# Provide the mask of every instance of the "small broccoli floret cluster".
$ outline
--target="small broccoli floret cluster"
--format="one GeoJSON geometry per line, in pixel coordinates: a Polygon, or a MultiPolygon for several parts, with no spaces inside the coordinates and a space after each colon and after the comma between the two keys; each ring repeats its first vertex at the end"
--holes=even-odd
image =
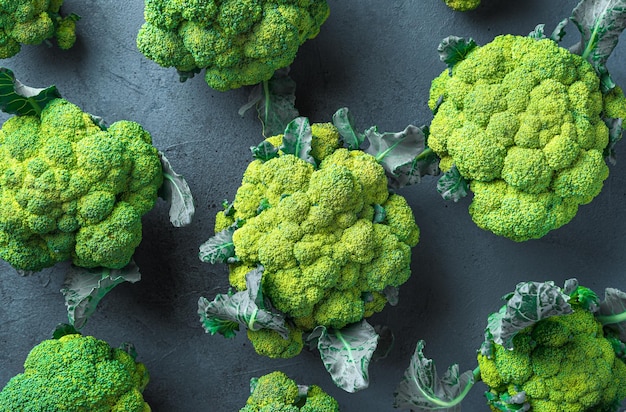
{"type": "MultiPolygon", "coordinates": [[[[248,166],[229,212],[220,212],[216,219],[216,233],[237,222],[241,223],[232,235],[237,263],[230,264],[230,284],[238,290],[246,290],[246,274],[259,265],[264,267],[262,282],[263,295],[269,298],[273,306],[296,324],[289,340],[272,331],[249,331],[248,335],[258,352],[270,357],[290,357],[298,354],[302,346],[302,331],[310,331],[319,325],[339,329],[382,310],[387,302],[385,293],[388,288],[397,287],[407,281],[410,275],[411,248],[418,243],[419,233],[412,211],[403,196],[389,193],[387,177],[383,168],[374,157],[362,151],[339,148],[339,133],[332,124],[312,124],[312,153],[318,167],[291,154],[282,154],[267,161],[255,160],[248,166]]],[[[267,140],[278,147],[283,136],[277,136],[267,140]]]]}
{"type": "Polygon", "coordinates": [[[621,90],[606,108],[596,72],[586,60],[560,47],[553,40],[506,35],[497,37],[488,45],[474,48],[466,57],[433,81],[429,105],[435,112],[430,131],[429,145],[441,159],[441,166],[444,171],[455,165],[462,177],[467,180],[474,195],[469,211],[477,226],[517,241],[538,238],[567,223],[576,215],[579,205],[588,203],[600,192],[608,173],[603,153],[609,142],[609,130],[601,116],[604,111],[619,112],[624,98],[621,90]]]}
{"type": "Polygon", "coordinates": [[[472,10],[476,8],[480,5],[480,0],[444,0],[447,6],[456,11],[468,11],[472,10]]]}
{"type": "Polygon", "coordinates": [[[222,91],[259,83],[269,79],[276,70],[291,65],[301,44],[318,35],[321,26],[330,13],[326,0],[308,0],[304,1],[286,0],[208,0],[204,1],[156,0],[145,0],[145,21],[138,34],[137,46],[146,57],[165,67],[175,67],[181,74],[181,81],[206,68],[205,80],[212,88],[222,91]]]}
{"type": "Polygon", "coordinates": [[[36,45],[55,37],[58,45],[62,49],[70,49],[76,41],[75,27],[78,16],[71,14],[62,18],[60,10],[64,0],[0,0],[0,58],[8,58],[18,53],[21,48],[21,44],[36,45]]]}
{"type": "Polygon", "coordinates": [[[319,387],[315,385],[307,387],[300,387],[284,373],[279,371],[276,371],[258,378],[252,379],[251,384],[251,394],[247,401],[246,405],[239,412],[338,412],[339,408],[336,400],[326,393],[319,387]]]}
{"type": "Polygon", "coordinates": [[[103,412],[148,412],[152,409],[143,399],[142,393],[149,380],[148,372],[142,363],[136,363],[135,359],[124,350],[112,348],[105,342],[89,336],[70,334],[57,339],[43,341],[32,349],[24,364],[24,372],[11,378],[0,394],[0,411],[5,412],[25,411],[36,412],[61,411],[76,412],[80,411],[103,412]]]}
{"type": "Polygon", "coordinates": [[[90,115],[84,113],[75,105],[63,99],[56,99],[47,104],[39,116],[14,116],[4,123],[0,132],[0,257],[19,270],[37,271],[61,261],[72,260],[75,265],[88,268],[100,266],[117,269],[127,266],[142,237],[141,217],[153,208],[163,179],[162,168],[157,150],[151,145],[151,135],[138,124],[130,121],[118,121],[105,130],[96,124],[90,115]]]}
{"type": "MultiPolygon", "coordinates": [[[[514,350],[507,349],[500,345],[493,343],[491,356],[478,355],[481,378],[490,388],[490,394],[498,398],[515,395],[522,392],[526,395],[525,399],[533,412],[556,412],[615,411],[626,396],[626,364],[616,356],[610,341],[604,337],[603,326],[589,311],[573,305],[574,310],[572,314],[549,317],[518,333],[513,339],[514,350]]],[[[494,412],[499,410],[492,406],[494,412]]]]}

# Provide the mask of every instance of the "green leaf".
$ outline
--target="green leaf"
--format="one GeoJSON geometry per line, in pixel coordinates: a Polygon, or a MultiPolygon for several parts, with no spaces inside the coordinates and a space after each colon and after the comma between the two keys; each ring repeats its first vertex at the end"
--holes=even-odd
{"type": "Polygon", "coordinates": [[[132,260],[128,265],[121,269],[94,268],[90,269],[74,266],[72,266],[66,275],[63,287],[61,291],[64,296],[70,323],[77,329],[82,328],[90,316],[95,312],[97,305],[102,298],[115,287],[124,282],[128,282],[135,283],[141,279],[141,275],[137,266],[132,260]]]}
{"type": "Polygon", "coordinates": [[[264,329],[276,330],[283,338],[288,339],[289,331],[285,324],[285,318],[283,314],[266,309],[267,305],[261,291],[263,268],[259,267],[246,274],[246,283],[247,289],[233,294],[218,294],[212,302],[201,296],[198,302],[198,312],[202,324],[206,332],[212,334],[219,333],[228,338],[234,336],[240,324],[253,331],[264,329]]]}
{"type": "Polygon", "coordinates": [[[247,103],[239,109],[239,115],[242,116],[250,109],[256,106],[257,111],[263,127],[263,135],[266,137],[282,134],[289,122],[300,115],[295,106],[295,98],[296,83],[289,76],[289,67],[274,71],[272,78],[254,87],[250,95],[247,103]]]}
{"type": "Polygon", "coordinates": [[[601,80],[601,87],[604,93],[610,90],[616,86],[609,75],[605,65],[610,55],[617,44],[620,35],[626,27],[626,0],[581,0],[573,11],[571,18],[581,32],[582,38],[581,56],[589,61],[596,70],[601,80]]]}
{"type": "Polygon", "coordinates": [[[503,412],[515,412],[520,411],[524,412],[530,410],[530,405],[527,401],[526,393],[522,391],[512,396],[505,392],[501,394],[489,391],[485,392],[485,396],[491,409],[503,412]]]}
{"type": "Polygon", "coordinates": [[[264,162],[276,157],[278,157],[279,149],[266,140],[264,140],[257,146],[251,146],[250,149],[252,153],[254,159],[260,160],[264,162]]]}
{"type": "Polygon", "coordinates": [[[118,349],[119,349],[125,352],[129,355],[135,360],[137,356],[137,352],[135,347],[133,343],[128,342],[125,342],[121,343],[118,349]]]}
{"type": "Polygon", "coordinates": [[[447,64],[450,69],[457,63],[465,59],[470,52],[477,47],[477,43],[471,38],[467,39],[455,36],[448,36],[440,43],[437,49],[440,57],[440,60],[447,64]]]}
{"type": "Polygon", "coordinates": [[[549,317],[574,313],[569,302],[570,296],[552,282],[520,282],[513,293],[506,296],[507,302],[497,313],[492,313],[489,317],[485,335],[486,341],[492,341],[509,349],[513,348],[512,339],[519,331],[549,317]]]}
{"type": "Polygon", "coordinates": [[[44,107],[51,101],[61,96],[55,85],[47,88],[33,88],[24,85],[16,79],[12,71],[4,67],[0,67],[0,110],[10,114],[39,116],[44,107]]]}
{"type": "Polygon", "coordinates": [[[59,339],[64,336],[74,334],[80,334],[73,325],[68,324],[64,323],[61,323],[57,325],[52,334],[52,339],[59,339]]]}
{"type": "Polygon", "coordinates": [[[537,25],[533,31],[529,33],[528,37],[539,39],[549,38],[557,43],[561,41],[563,37],[566,33],[564,29],[567,24],[569,20],[565,19],[558,23],[556,27],[549,37],[545,35],[545,24],[541,24],[537,25]]]}
{"type": "Polygon", "coordinates": [[[233,263],[238,260],[235,255],[235,249],[232,237],[234,232],[239,228],[240,222],[237,221],[227,228],[219,232],[202,244],[199,249],[199,257],[201,261],[213,264],[218,262],[225,263],[233,263]]]}
{"type": "Polygon", "coordinates": [[[330,374],[333,381],[338,387],[348,392],[353,393],[369,387],[369,376],[368,372],[369,364],[376,349],[379,336],[375,332],[374,328],[364,320],[360,322],[350,325],[340,330],[330,329],[323,326],[317,326],[306,340],[310,342],[315,342],[325,367],[330,374]]]}
{"type": "Polygon", "coordinates": [[[315,166],[315,161],[310,153],[312,148],[312,130],[308,118],[304,117],[298,117],[290,122],[285,129],[281,147],[280,148],[284,154],[291,154],[312,164],[315,166]]]}
{"type": "Polygon", "coordinates": [[[456,165],[454,165],[440,177],[437,183],[437,190],[444,200],[452,200],[455,202],[468,195],[469,186],[466,180],[461,175],[456,165]]]}
{"type": "Polygon", "coordinates": [[[608,159],[611,164],[615,165],[616,163],[615,145],[622,139],[623,133],[623,119],[619,118],[603,118],[603,119],[609,130],[609,142],[603,153],[604,157],[608,159]]]}
{"type": "Polygon", "coordinates": [[[605,298],[600,304],[596,319],[602,323],[608,329],[614,332],[621,342],[626,342],[626,313],[626,293],[614,288],[605,288],[605,298]]]}
{"type": "Polygon", "coordinates": [[[183,227],[190,224],[195,213],[195,209],[194,200],[190,188],[183,176],[174,171],[169,161],[162,152],[158,152],[162,167],[164,180],[159,192],[159,196],[166,200],[170,204],[169,215],[171,224],[176,227],[183,227]]]}
{"type": "Polygon", "coordinates": [[[354,121],[352,115],[346,107],[339,109],[333,116],[333,125],[338,129],[341,139],[346,145],[349,150],[358,150],[365,138],[365,136],[357,131],[354,125],[354,121]]]}
{"type": "Polygon", "coordinates": [[[461,412],[461,402],[475,383],[475,374],[471,371],[467,371],[462,374],[459,373],[459,366],[455,364],[449,367],[443,377],[439,378],[434,361],[425,357],[423,353],[425,342],[420,340],[411,359],[410,364],[394,394],[394,407],[408,409],[445,411],[450,412],[461,412]]]}
{"type": "Polygon", "coordinates": [[[390,187],[397,189],[410,184],[418,183],[423,175],[434,170],[430,166],[425,165],[423,161],[429,159],[430,150],[426,146],[426,135],[422,129],[409,124],[402,132],[392,133],[379,133],[375,126],[365,131],[365,138],[370,144],[364,151],[372,155],[384,168],[388,178],[390,187]]]}
{"type": "Polygon", "coordinates": [[[385,221],[386,217],[386,211],[383,206],[379,205],[380,204],[375,204],[374,207],[374,212],[373,223],[381,223],[385,221]]]}

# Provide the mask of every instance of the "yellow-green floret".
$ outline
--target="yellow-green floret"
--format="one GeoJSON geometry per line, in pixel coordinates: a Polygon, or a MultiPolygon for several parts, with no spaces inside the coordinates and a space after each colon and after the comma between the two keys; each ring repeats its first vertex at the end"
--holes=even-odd
{"type": "Polygon", "coordinates": [[[138,363],[124,350],[112,348],[105,342],[92,337],[74,334],[64,336],[59,339],[43,341],[32,349],[24,364],[24,371],[11,379],[0,393],[0,411],[5,412],[25,411],[34,412],[64,411],[69,412],[89,411],[94,412],[150,412],[150,406],[144,401],[142,393],[149,380],[148,372],[142,363],[138,363]]]}
{"type": "MultiPolygon", "coordinates": [[[[407,281],[410,275],[411,248],[419,241],[419,231],[411,209],[404,198],[397,194],[390,194],[384,169],[372,156],[362,151],[339,148],[339,132],[332,125],[313,125],[313,150],[318,167],[290,154],[283,154],[264,162],[256,159],[248,166],[233,203],[234,214],[227,216],[221,211],[216,220],[216,232],[237,220],[244,223],[233,233],[233,242],[238,263],[230,265],[230,284],[239,290],[245,289],[245,274],[261,264],[264,268],[262,286],[264,295],[302,331],[309,331],[320,324],[330,328],[341,328],[383,309],[386,303],[385,290],[390,287],[397,287],[407,281]],[[386,212],[381,220],[374,219],[375,209],[380,207],[386,212]]],[[[274,357],[295,356],[292,345],[286,343],[275,347],[274,357]]],[[[267,139],[274,145],[280,145],[282,136],[267,139]]],[[[263,353],[268,356],[268,339],[263,339],[263,353]]]]}
{"type": "Polygon", "coordinates": [[[467,11],[472,10],[476,8],[480,5],[480,0],[444,0],[447,6],[456,11],[467,11]]]}
{"type": "Polygon", "coordinates": [[[433,81],[428,105],[436,112],[430,128],[429,145],[441,159],[441,168],[446,169],[454,165],[469,183],[474,196],[469,211],[475,223],[482,228],[517,241],[539,238],[570,221],[576,215],[579,205],[588,203],[600,192],[608,173],[603,153],[609,142],[609,130],[601,117],[603,113],[609,116],[625,112],[626,103],[620,89],[603,98],[599,86],[599,80],[592,66],[580,56],[571,53],[551,40],[506,35],[497,37],[489,44],[473,49],[466,58],[447,70],[433,81]]]}
{"type": "Polygon", "coordinates": [[[616,410],[622,399],[626,398],[626,364],[616,356],[611,344],[604,336],[602,326],[589,311],[575,307],[572,314],[547,318],[524,330],[514,337],[512,351],[493,343],[493,352],[490,358],[479,353],[478,360],[482,379],[494,395],[514,395],[519,392],[524,391],[532,412],[611,412],[616,410]]]}
{"type": "Polygon", "coordinates": [[[146,57],[165,67],[174,67],[181,73],[196,73],[205,68],[205,81],[214,89],[223,91],[268,80],[277,69],[288,66],[295,58],[299,46],[319,33],[320,27],[329,15],[329,8],[325,0],[286,1],[281,0],[145,0],[145,22],[138,33],[137,46],[146,57]]]}
{"type": "Polygon", "coordinates": [[[0,58],[7,58],[19,53],[22,44],[35,45],[56,37],[58,46],[63,49],[68,49],[73,46],[76,39],[75,30],[75,23],[78,18],[74,15],[63,17],[58,13],[63,1],[61,0],[0,0],[0,58]]]}
{"type": "Polygon", "coordinates": [[[96,125],[90,116],[75,105],[63,99],[55,99],[46,105],[40,116],[14,116],[4,123],[0,132],[0,257],[17,269],[35,271],[51,266],[60,261],[72,260],[77,266],[119,268],[128,264],[142,236],[141,216],[153,208],[163,179],[162,169],[156,148],[152,147],[150,134],[138,124],[130,121],[118,121],[105,130],[96,125]]]}
{"type": "Polygon", "coordinates": [[[257,379],[253,379],[251,383],[252,392],[245,406],[239,412],[338,412],[339,410],[337,401],[329,395],[324,392],[321,388],[315,385],[299,388],[297,384],[285,374],[279,371],[275,371],[257,379]]]}

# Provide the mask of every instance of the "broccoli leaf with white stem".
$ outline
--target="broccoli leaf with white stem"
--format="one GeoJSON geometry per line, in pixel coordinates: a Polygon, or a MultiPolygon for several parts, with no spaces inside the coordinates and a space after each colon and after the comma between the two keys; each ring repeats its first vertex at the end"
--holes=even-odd
{"type": "Polygon", "coordinates": [[[269,310],[261,291],[261,283],[263,271],[263,267],[259,267],[246,274],[246,285],[247,289],[236,293],[218,294],[212,302],[202,296],[198,302],[198,312],[202,324],[206,332],[212,334],[219,333],[228,338],[234,336],[234,331],[239,329],[240,324],[253,331],[264,329],[271,329],[280,334],[283,338],[288,339],[289,331],[285,323],[285,318],[283,314],[269,310]]]}
{"type": "Polygon", "coordinates": [[[626,293],[614,288],[605,288],[605,299],[600,304],[599,310],[596,319],[607,327],[617,333],[620,341],[626,342],[626,293]]]}
{"type": "Polygon", "coordinates": [[[309,336],[306,341],[315,342],[326,369],[330,374],[333,381],[340,388],[348,392],[353,393],[369,387],[369,376],[368,372],[369,364],[376,349],[379,337],[372,326],[363,319],[362,321],[345,327],[339,330],[327,328],[323,326],[317,326],[309,336]]]}
{"type": "Polygon", "coordinates": [[[128,265],[121,269],[109,269],[100,267],[91,269],[74,266],[72,266],[66,275],[62,292],[65,298],[70,323],[77,329],[82,328],[90,316],[95,312],[97,305],[102,298],[116,286],[124,282],[128,282],[135,283],[141,279],[141,275],[137,266],[132,260],[128,265]]]}
{"type": "Polygon", "coordinates": [[[312,130],[308,118],[304,117],[298,117],[291,121],[284,130],[284,134],[280,148],[284,154],[291,154],[312,164],[315,166],[315,160],[310,154],[312,147],[312,130]]]}
{"type": "Polygon", "coordinates": [[[166,200],[170,205],[169,213],[170,221],[175,227],[182,227],[190,224],[195,213],[195,209],[194,200],[189,187],[183,176],[174,171],[169,161],[161,151],[158,152],[162,167],[164,180],[159,192],[159,196],[166,200]]]}
{"type": "Polygon", "coordinates": [[[581,53],[582,57],[588,60],[596,70],[601,80],[601,87],[604,93],[616,87],[608,73],[605,64],[617,44],[620,34],[626,27],[626,0],[582,0],[573,11],[571,19],[576,25],[581,33],[582,37],[581,53]]]}
{"type": "Polygon", "coordinates": [[[365,140],[365,136],[357,131],[354,125],[354,121],[351,113],[346,107],[338,109],[333,116],[333,125],[337,128],[343,142],[345,143],[349,150],[357,150],[365,140]]]}
{"type": "Polygon", "coordinates": [[[201,261],[213,264],[217,262],[226,263],[234,263],[238,260],[235,254],[235,249],[233,239],[233,233],[239,228],[240,222],[236,220],[232,225],[217,233],[212,237],[210,238],[199,247],[199,257],[201,261]]]}
{"type": "Polygon", "coordinates": [[[445,63],[451,68],[457,63],[465,59],[470,52],[477,47],[477,43],[471,38],[467,39],[456,36],[449,36],[442,40],[437,49],[440,57],[440,60],[445,63]]]}
{"type": "Polygon", "coordinates": [[[16,79],[12,71],[4,67],[0,67],[0,110],[8,114],[27,115],[32,115],[39,116],[44,107],[52,100],[62,97],[55,86],[51,86],[47,88],[34,88],[24,85],[16,79]]]}
{"type": "Polygon", "coordinates": [[[523,329],[551,316],[564,315],[574,313],[569,302],[570,296],[552,282],[522,282],[517,285],[515,291],[504,297],[507,301],[500,311],[489,316],[488,323],[485,333],[486,342],[491,340],[509,349],[513,348],[512,340],[515,335],[523,329]]]}
{"type": "Polygon", "coordinates": [[[411,359],[410,364],[394,394],[394,408],[407,408],[418,411],[428,411],[433,410],[451,412],[461,412],[461,402],[479,378],[479,370],[465,372],[461,374],[457,364],[450,366],[443,377],[439,379],[434,361],[425,357],[423,353],[425,342],[420,340],[411,359]]]}
{"type": "Polygon", "coordinates": [[[250,109],[256,106],[258,116],[261,121],[263,128],[263,136],[268,137],[283,133],[287,124],[293,119],[299,116],[299,113],[295,106],[295,96],[296,84],[294,80],[289,77],[289,67],[274,71],[272,78],[257,85],[253,89],[249,97],[248,103],[243,106],[238,110],[241,117],[250,109]]]}

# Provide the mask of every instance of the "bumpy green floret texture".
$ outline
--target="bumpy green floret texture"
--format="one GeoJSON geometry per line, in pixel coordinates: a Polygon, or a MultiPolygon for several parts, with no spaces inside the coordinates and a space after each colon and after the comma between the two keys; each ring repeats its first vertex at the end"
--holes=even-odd
{"type": "Polygon", "coordinates": [[[329,15],[329,8],[325,0],[145,0],[145,22],[138,33],[137,46],[146,57],[165,67],[174,67],[181,73],[196,73],[205,68],[205,81],[214,89],[223,91],[268,80],[277,69],[289,66],[294,59],[299,46],[319,33],[320,27],[329,15]]]}
{"type": "Polygon", "coordinates": [[[513,340],[514,350],[509,350],[494,343],[493,355],[489,358],[479,354],[478,359],[482,380],[489,386],[492,393],[513,395],[524,390],[533,412],[609,412],[616,411],[620,401],[626,398],[626,365],[616,356],[611,344],[604,336],[602,326],[595,318],[593,314],[583,309],[575,307],[572,314],[547,318],[519,333],[513,340]]]}
{"type": "Polygon", "coordinates": [[[14,116],[4,123],[0,132],[0,257],[17,269],[36,271],[70,259],[79,267],[104,267],[118,269],[128,264],[135,249],[140,244],[142,232],[141,217],[153,208],[163,179],[162,169],[156,148],[152,147],[150,134],[138,124],[130,121],[117,121],[105,131],[95,124],[91,117],[75,105],[63,99],[55,99],[44,108],[40,116],[14,116]]]}
{"type": "Polygon", "coordinates": [[[63,0],[0,0],[0,58],[7,58],[19,53],[22,44],[33,45],[40,44],[46,40],[57,37],[57,44],[62,49],[70,49],[76,40],[75,29],[76,16],[72,15],[63,18],[59,13],[63,0]]]}
{"type": "Polygon", "coordinates": [[[456,11],[467,11],[472,10],[476,8],[480,5],[480,0],[444,0],[447,6],[456,11]]]}
{"type": "MultiPolygon", "coordinates": [[[[496,37],[491,43],[473,50],[450,70],[444,71],[432,84],[429,105],[436,112],[430,128],[429,146],[441,157],[441,168],[446,169],[454,165],[469,183],[474,196],[469,211],[475,223],[482,228],[517,241],[538,238],[570,221],[576,215],[579,205],[588,203],[600,192],[609,171],[602,154],[609,141],[609,131],[601,116],[604,105],[598,77],[590,64],[581,57],[561,48],[550,39],[537,40],[525,37],[507,35],[496,37]],[[437,108],[437,101],[441,96],[444,100],[437,108]]],[[[618,104],[612,104],[614,112],[619,112],[618,104]]]]}
{"type": "Polygon", "coordinates": [[[305,393],[300,392],[297,384],[285,374],[279,371],[276,371],[254,380],[252,393],[248,399],[245,407],[239,410],[242,412],[338,412],[339,408],[336,400],[326,393],[319,387],[314,385],[309,387],[305,393]]]}
{"type": "Polygon", "coordinates": [[[91,337],[74,334],[65,336],[57,340],[46,340],[34,347],[26,359],[23,372],[10,379],[0,394],[0,411],[5,412],[25,411],[34,412],[64,411],[69,412],[89,411],[94,412],[150,412],[150,406],[144,401],[142,393],[149,380],[148,372],[142,363],[138,363],[126,352],[120,349],[111,348],[106,342],[91,337]]]}
{"type": "MultiPolygon", "coordinates": [[[[226,216],[221,211],[216,218],[216,231],[222,230],[237,220],[244,222],[233,234],[235,253],[240,262],[230,265],[230,284],[239,290],[246,289],[245,273],[261,264],[264,268],[262,284],[263,292],[277,309],[283,312],[303,331],[309,331],[319,325],[334,328],[341,328],[383,309],[386,302],[383,292],[388,287],[397,287],[407,281],[410,275],[411,248],[419,241],[419,231],[410,208],[403,196],[389,193],[384,169],[372,156],[361,151],[339,148],[339,134],[331,124],[313,124],[313,153],[317,154],[317,167],[290,154],[283,154],[265,162],[256,159],[248,166],[233,203],[234,215],[226,216]],[[373,223],[375,205],[383,206],[387,217],[380,223],[373,223]],[[270,205],[259,213],[261,203],[270,205]]],[[[276,345],[275,355],[280,357],[287,353],[282,345],[276,345]]],[[[282,136],[267,139],[279,147],[282,136]]],[[[268,340],[263,340],[264,355],[268,353],[268,340]]]]}

